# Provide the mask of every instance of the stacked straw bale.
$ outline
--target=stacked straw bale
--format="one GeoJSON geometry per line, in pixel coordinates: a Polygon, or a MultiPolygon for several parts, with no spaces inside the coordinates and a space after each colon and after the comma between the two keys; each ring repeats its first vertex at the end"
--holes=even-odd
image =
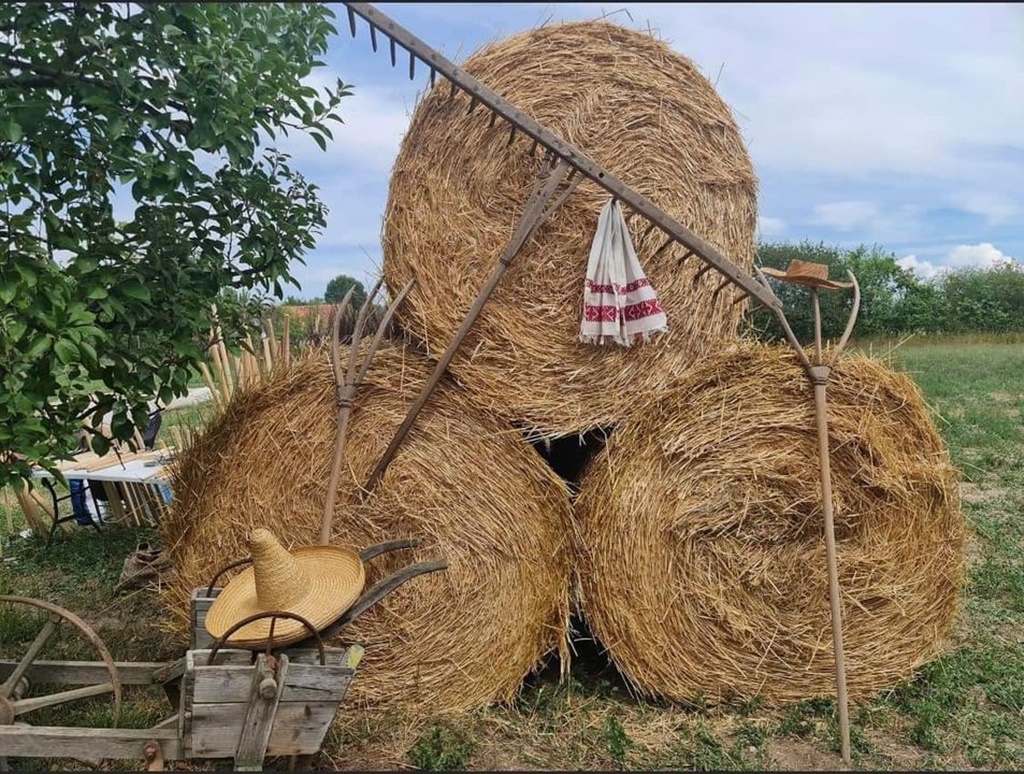
{"type": "MultiPolygon", "coordinates": [[[[367,654],[348,696],[355,705],[412,706],[435,711],[463,710],[514,697],[523,679],[551,650],[563,650],[567,627],[569,576],[569,504],[567,488],[515,431],[476,410],[457,389],[442,382],[374,494],[363,505],[348,505],[350,494],[367,478],[429,373],[426,361],[400,344],[384,342],[355,401],[331,542],[362,548],[388,539],[419,538],[421,548],[386,555],[368,563],[366,587],[408,562],[447,557],[450,569],[411,580],[341,634],[341,642],[362,642],[367,654]]],[[[269,527],[288,546],[316,543],[330,475],[336,429],[335,391],[327,354],[321,351],[276,372],[265,384],[238,391],[219,416],[174,467],[174,512],[162,524],[164,543],[175,568],[166,596],[178,635],[187,631],[189,593],[208,583],[215,569],[247,554],[246,537],[255,526],[269,527]]]]}
{"type": "MultiPolygon", "coordinates": [[[[675,387],[625,421],[587,471],[575,512],[580,536],[578,580],[582,613],[621,671],[640,692],[678,701],[748,699],[760,694],[769,705],[834,694],[834,670],[815,420],[811,388],[794,355],[779,348],[744,345],[705,361],[675,387]]],[[[852,700],[866,698],[904,678],[937,654],[954,621],[963,571],[964,526],[953,468],[920,394],[911,379],[872,359],[841,360],[828,385],[828,412],[848,687],[852,700]]]]}
{"type": "MultiPolygon", "coordinates": [[[[465,61],[462,68],[583,151],[744,268],[753,265],[757,178],[730,110],[693,63],[650,35],[602,22],[590,21],[546,26],[488,46],[465,61]]],[[[522,249],[477,321],[450,368],[482,406],[547,438],[614,424],[637,393],[655,394],[664,383],[736,333],[743,305],[731,305],[728,291],[712,306],[711,295],[722,277],[709,271],[693,286],[699,258],[678,265],[683,249],[675,246],[655,255],[664,238],[655,230],[642,239],[647,223],[638,217],[630,224],[638,255],[668,314],[671,333],[630,349],[584,345],[578,341],[583,289],[590,246],[607,194],[585,181],[522,249]]],[[[485,109],[468,114],[469,98],[461,93],[449,100],[449,86],[440,82],[418,105],[393,170],[385,221],[383,270],[387,286],[395,293],[414,275],[418,283],[398,312],[399,324],[437,358],[451,340],[518,223],[540,164],[540,153],[529,156],[530,141],[520,136],[509,149],[509,125],[499,121],[493,128],[485,109]]]]}

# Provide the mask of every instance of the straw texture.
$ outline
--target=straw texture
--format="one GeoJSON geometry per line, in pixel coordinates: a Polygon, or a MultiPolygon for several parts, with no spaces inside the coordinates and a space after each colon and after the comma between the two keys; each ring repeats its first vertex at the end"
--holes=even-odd
{"type": "MultiPolygon", "coordinates": [[[[233,625],[254,614],[282,611],[299,615],[319,631],[339,618],[359,598],[365,583],[364,568],[356,551],[344,546],[307,546],[288,553],[269,530],[258,528],[250,535],[249,546],[253,564],[231,580],[211,606],[205,621],[209,634],[215,638],[223,637],[233,625]]],[[[228,645],[262,648],[271,637],[271,626],[274,646],[283,646],[303,639],[312,633],[298,620],[264,618],[245,625],[231,635],[228,645]]]]}
{"type": "MultiPolygon", "coordinates": [[[[693,63],[653,37],[604,22],[578,22],[535,29],[483,49],[464,62],[464,69],[590,156],[744,268],[753,265],[757,180],[732,113],[693,63]]],[[[587,346],[579,341],[584,281],[591,242],[607,193],[585,181],[520,252],[472,329],[450,369],[484,407],[550,438],[615,423],[637,392],[655,393],[665,381],[735,334],[744,304],[731,305],[732,290],[724,290],[712,308],[711,297],[722,278],[713,270],[692,282],[703,262],[692,257],[680,266],[681,247],[654,254],[664,241],[656,230],[641,239],[648,224],[639,217],[629,223],[638,257],[668,316],[670,333],[633,348],[587,346]]],[[[398,313],[399,323],[435,357],[447,346],[516,227],[541,161],[528,154],[531,142],[520,134],[510,149],[508,125],[500,121],[491,129],[486,109],[467,114],[470,99],[462,93],[449,100],[449,87],[441,82],[419,103],[393,169],[384,229],[384,277],[393,293],[414,275],[418,283],[398,313]]]]}
{"type": "MultiPolygon", "coordinates": [[[[813,390],[790,350],[744,344],[699,365],[678,385],[622,423],[586,472],[575,511],[579,529],[578,579],[581,608],[599,641],[638,691],[678,701],[748,699],[760,694],[769,705],[834,694],[834,671],[813,390]]],[[[908,676],[939,653],[954,620],[963,577],[964,525],[953,468],[919,391],[911,379],[872,359],[841,360],[828,385],[828,411],[847,680],[851,700],[862,700],[908,676]]]]}
{"type": "MultiPolygon", "coordinates": [[[[332,542],[362,548],[389,539],[419,538],[423,545],[377,558],[366,565],[367,587],[407,563],[447,557],[449,570],[412,579],[342,633],[340,643],[361,642],[367,653],[345,702],[357,705],[412,706],[435,711],[462,710],[514,698],[523,678],[551,651],[564,648],[568,613],[569,561],[569,500],[566,486],[514,430],[478,412],[458,389],[442,382],[380,484],[364,505],[349,505],[349,496],[368,476],[429,373],[424,359],[396,342],[383,343],[355,401],[336,508],[332,542]]],[[[206,585],[217,568],[248,554],[246,539],[253,527],[268,527],[289,547],[317,543],[335,441],[335,389],[326,353],[296,360],[262,386],[239,391],[174,469],[175,508],[163,525],[164,543],[175,568],[166,597],[178,634],[186,632],[190,589],[206,585]]]]}

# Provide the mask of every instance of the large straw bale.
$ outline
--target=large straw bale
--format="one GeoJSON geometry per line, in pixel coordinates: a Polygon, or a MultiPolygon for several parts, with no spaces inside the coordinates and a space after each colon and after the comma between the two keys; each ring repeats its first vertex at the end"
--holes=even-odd
{"type": "MultiPolygon", "coordinates": [[[[677,386],[624,422],[585,474],[575,512],[578,520],[580,605],[591,627],[619,668],[640,692],[679,701],[763,698],[770,705],[834,694],[834,667],[814,404],[811,386],[789,349],[741,346],[704,362],[677,386]]],[[[916,384],[879,361],[858,357],[841,360],[828,385],[828,416],[848,687],[851,699],[862,700],[908,676],[938,654],[955,618],[963,572],[964,526],[954,471],[916,384]]]]}
{"type": "MultiPolygon", "coordinates": [[[[696,65],[650,35],[604,22],[577,22],[539,28],[486,47],[463,63],[465,70],[586,153],[744,268],[753,265],[757,180],[731,111],[696,65]]],[[[671,333],[633,347],[583,345],[578,339],[586,265],[599,213],[609,196],[590,181],[584,182],[521,251],[488,303],[450,369],[486,408],[552,438],[614,423],[637,392],[650,392],[736,332],[743,304],[731,305],[731,291],[724,291],[712,307],[711,296],[722,277],[712,270],[692,286],[701,261],[692,257],[680,267],[681,248],[675,246],[655,255],[665,238],[657,229],[641,239],[648,223],[638,216],[630,225],[640,260],[667,311],[671,333]]],[[[384,277],[393,293],[415,275],[417,284],[397,314],[401,324],[435,357],[448,345],[515,229],[540,164],[541,152],[529,156],[530,141],[521,136],[508,148],[509,126],[501,120],[491,129],[486,109],[467,114],[470,99],[462,93],[449,100],[450,87],[440,82],[417,106],[392,173],[384,230],[384,277]]]]}
{"type": "MultiPolygon", "coordinates": [[[[551,651],[563,647],[567,625],[569,576],[568,490],[515,431],[476,410],[459,390],[442,381],[375,493],[362,505],[348,505],[349,494],[367,478],[429,373],[424,359],[397,343],[383,344],[354,404],[331,541],[360,549],[389,539],[418,538],[423,546],[372,560],[367,567],[367,587],[406,562],[448,557],[449,570],[410,580],[340,635],[340,642],[362,642],[367,653],[348,695],[347,704],[401,705],[439,711],[461,710],[513,698],[525,676],[551,651]]],[[[336,432],[335,391],[327,356],[321,351],[275,374],[265,386],[240,392],[177,464],[174,473],[175,505],[162,530],[175,570],[166,596],[178,634],[187,630],[189,591],[208,583],[215,569],[247,554],[245,537],[257,525],[272,529],[286,546],[316,544],[329,479],[336,432]]]]}

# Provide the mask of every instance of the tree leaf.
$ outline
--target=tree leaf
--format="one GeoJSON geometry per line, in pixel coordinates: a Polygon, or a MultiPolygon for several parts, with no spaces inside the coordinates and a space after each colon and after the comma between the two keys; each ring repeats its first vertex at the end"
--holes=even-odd
{"type": "Polygon", "coordinates": [[[130,298],[142,301],[151,301],[151,295],[149,289],[136,279],[126,279],[118,285],[119,292],[130,298]]]}

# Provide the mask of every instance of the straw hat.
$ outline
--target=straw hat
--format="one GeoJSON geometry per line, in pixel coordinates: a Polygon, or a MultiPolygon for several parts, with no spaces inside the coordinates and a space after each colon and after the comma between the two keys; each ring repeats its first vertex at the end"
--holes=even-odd
{"type": "MultiPolygon", "coordinates": [[[[219,639],[236,623],[256,613],[282,611],[299,615],[320,631],[341,617],[358,598],[364,588],[365,576],[363,565],[357,553],[346,547],[325,545],[307,546],[287,551],[269,530],[258,528],[250,534],[249,543],[253,564],[231,580],[212,604],[205,620],[206,629],[213,638],[219,639]]],[[[247,624],[232,635],[226,644],[246,648],[260,648],[268,643],[272,618],[268,617],[247,624]]],[[[273,645],[281,646],[296,642],[312,634],[301,622],[291,619],[274,619],[273,645]]]]}
{"type": "Polygon", "coordinates": [[[838,290],[852,287],[852,283],[846,282],[837,282],[828,279],[828,265],[796,260],[792,260],[785,272],[769,267],[764,267],[760,269],[767,275],[788,282],[816,288],[838,290]]]}

